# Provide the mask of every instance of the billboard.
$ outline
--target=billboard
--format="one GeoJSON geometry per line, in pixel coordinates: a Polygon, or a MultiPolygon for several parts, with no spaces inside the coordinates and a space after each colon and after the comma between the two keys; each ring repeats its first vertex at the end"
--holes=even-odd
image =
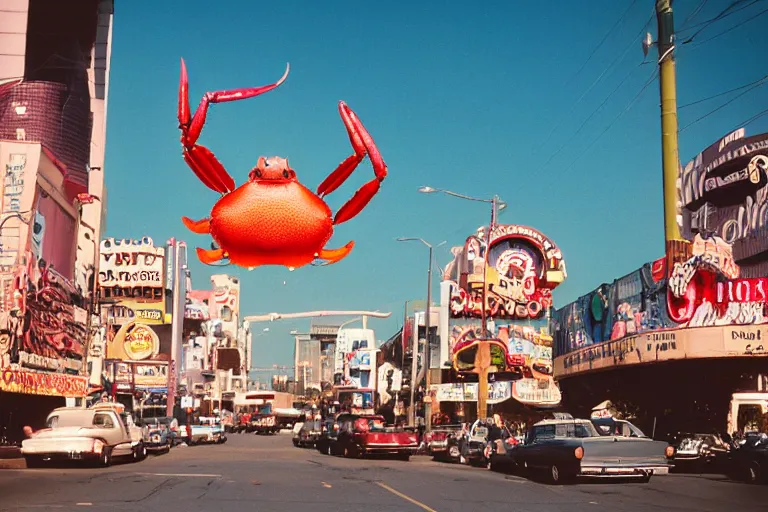
{"type": "Polygon", "coordinates": [[[447,350],[452,368],[460,372],[476,372],[476,359],[482,344],[488,344],[491,358],[489,372],[498,375],[497,384],[505,383],[505,394],[499,400],[513,397],[521,402],[542,406],[559,403],[559,391],[553,381],[553,339],[549,334],[546,317],[552,306],[552,292],[567,276],[565,262],[561,252],[553,241],[537,230],[522,225],[497,225],[487,236],[482,229],[467,239],[463,247],[453,248],[454,259],[446,268],[442,298],[443,306],[447,300],[447,350]],[[487,324],[485,330],[479,320],[485,313],[487,324]],[[522,382],[516,388],[514,382],[522,382]]]}
{"type": "Polygon", "coordinates": [[[152,239],[146,236],[138,240],[120,240],[109,238],[102,241],[100,247],[100,260],[98,284],[102,306],[103,321],[109,325],[121,326],[136,321],[148,324],[163,324],[165,320],[165,247],[155,247],[152,239]]]}
{"type": "Polygon", "coordinates": [[[551,291],[566,278],[565,262],[560,251],[554,243],[537,230],[525,226],[513,225],[499,225],[494,228],[487,239],[482,232],[467,238],[463,250],[456,256],[459,261],[452,266],[459,269],[459,274],[451,289],[450,312],[452,318],[472,317],[480,318],[485,307],[486,316],[496,319],[525,320],[541,318],[552,305],[551,291]],[[483,304],[483,292],[485,288],[485,304],[483,304]]]}

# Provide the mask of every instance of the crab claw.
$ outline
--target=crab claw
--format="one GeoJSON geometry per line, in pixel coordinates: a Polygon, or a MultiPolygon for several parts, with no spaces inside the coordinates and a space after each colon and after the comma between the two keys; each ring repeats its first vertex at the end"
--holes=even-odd
{"type": "Polygon", "coordinates": [[[340,224],[356,216],[370,201],[379,190],[381,182],[377,177],[361,187],[348,202],[343,205],[336,214],[334,218],[334,225],[340,224]]]}

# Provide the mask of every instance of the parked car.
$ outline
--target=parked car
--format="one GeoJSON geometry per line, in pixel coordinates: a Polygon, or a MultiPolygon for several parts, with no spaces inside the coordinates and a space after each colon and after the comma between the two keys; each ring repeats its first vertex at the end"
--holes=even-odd
{"type": "Polygon", "coordinates": [[[340,424],[338,436],[332,445],[332,451],[350,458],[362,457],[373,454],[384,455],[394,455],[406,462],[419,446],[418,437],[415,430],[401,427],[386,426],[384,417],[377,415],[352,415],[347,416],[340,424]]]}
{"type": "Polygon", "coordinates": [[[696,433],[679,436],[674,458],[675,470],[685,470],[693,468],[697,469],[702,469],[703,467],[720,468],[727,464],[730,454],[730,444],[725,441],[719,434],[711,434],[696,433]]]}
{"type": "Polygon", "coordinates": [[[177,428],[179,423],[173,418],[167,417],[161,418],[146,418],[140,421],[142,427],[144,444],[149,452],[168,453],[174,444],[176,434],[171,427],[175,421],[177,428]]]}
{"type": "Polygon", "coordinates": [[[610,417],[606,418],[594,418],[590,420],[596,428],[599,434],[607,436],[617,436],[633,438],[648,438],[640,429],[630,422],[626,420],[622,420],[610,417]]]}
{"type": "Polygon", "coordinates": [[[338,446],[336,442],[340,431],[340,426],[347,418],[353,416],[348,413],[342,413],[334,417],[326,418],[321,426],[321,433],[316,441],[315,446],[319,452],[329,455],[336,455],[335,448],[338,446]]]}
{"type": "Polygon", "coordinates": [[[509,447],[502,443],[496,453],[491,456],[491,470],[505,467],[526,473],[537,472],[545,473],[553,484],[572,480],[577,477],[620,478],[638,478],[645,482],[649,481],[654,474],[668,474],[674,454],[674,448],[667,443],[644,437],[605,436],[600,434],[590,420],[565,418],[541,421],[533,426],[526,435],[524,443],[509,447]]]}
{"type": "Polygon", "coordinates": [[[462,425],[443,425],[433,428],[425,437],[428,454],[437,460],[450,461],[454,462],[459,460],[460,456],[459,443],[459,436],[461,435],[462,425]]]}
{"type": "Polygon", "coordinates": [[[292,440],[293,444],[295,447],[299,447],[299,435],[301,430],[303,426],[303,422],[298,422],[296,423],[295,423],[292,429],[292,440]]]}
{"type": "Polygon", "coordinates": [[[322,420],[308,420],[303,423],[297,435],[295,445],[301,447],[315,447],[317,441],[320,437],[322,430],[322,420]]]}
{"type": "Polygon", "coordinates": [[[768,435],[764,434],[760,436],[753,436],[745,442],[737,449],[733,450],[730,457],[728,472],[733,479],[744,481],[750,483],[768,483],[768,435]]]}
{"type": "Polygon", "coordinates": [[[458,447],[460,454],[460,462],[476,466],[486,464],[486,449],[488,442],[488,438],[489,430],[487,422],[480,421],[476,421],[470,428],[468,432],[463,432],[458,439],[458,447]]]}
{"type": "Polygon", "coordinates": [[[57,408],[48,415],[46,422],[47,428],[32,433],[30,437],[22,442],[21,451],[29,468],[39,467],[48,462],[70,460],[98,462],[101,466],[110,466],[114,457],[131,457],[135,462],[144,459],[147,453],[141,429],[133,425],[121,404],[107,403],[99,403],[90,408],[69,407],[57,408]]]}
{"type": "Polygon", "coordinates": [[[199,424],[191,425],[191,432],[192,436],[191,441],[188,437],[186,425],[179,426],[179,430],[183,441],[189,445],[202,444],[222,444],[227,441],[227,437],[222,426],[216,420],[216,418],[206,417],[200,417],[199,424]]]}

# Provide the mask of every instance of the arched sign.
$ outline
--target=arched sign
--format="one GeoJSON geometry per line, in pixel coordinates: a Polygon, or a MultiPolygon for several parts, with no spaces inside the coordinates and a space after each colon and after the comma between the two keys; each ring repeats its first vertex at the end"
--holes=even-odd
{"type": "Polygon", "coordinates": [[[458,267],[465,270],[452,288],[450,310],[452,317],[480,317],[484,307],[488,317],[498,319],[540,319],[552,305],[551,291],[566,279],[565,263],[560,250],[551,240],[535,229],[517,225],[500,225],[493,228],[487,242],[478,235],[472,235],[466,241],[463,253],[459,257],[465,260],[458,267]],[[485,288],[485,305],[483,301],[483,288],[485,288]]]}

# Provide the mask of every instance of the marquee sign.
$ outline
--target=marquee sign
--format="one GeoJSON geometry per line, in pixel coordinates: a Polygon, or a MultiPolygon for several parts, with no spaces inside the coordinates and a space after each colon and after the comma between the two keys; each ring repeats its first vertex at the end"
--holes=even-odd
{"type": "Polygon", "coordinates": [[[88,388],[88,379],[83,376],[47,373],[41,373],[4,368],[0,372],[0,391],[28,394],[51,396],[59,396],[73,398],[85,396],[88,388]]]}
{"type": "Polygon", "coordinates": [[[485,307],[487,317],[506,319],[537,319],[542,317],[552,304],[552,290],[566,279],[566,268],[561,252],[553,242],[540,232],[532,228],[518,225],[499,225],[494,228],[488,237],[489,243],[480,235],[470,236],[466,241],[463,253],[456,257],[463,259],[458,266],[465,269],[458,282],[452,284],[450,309],[451,317],[480,317],[485,307]],[[483,299],[485,288],[485,305],[483,299]]]}

